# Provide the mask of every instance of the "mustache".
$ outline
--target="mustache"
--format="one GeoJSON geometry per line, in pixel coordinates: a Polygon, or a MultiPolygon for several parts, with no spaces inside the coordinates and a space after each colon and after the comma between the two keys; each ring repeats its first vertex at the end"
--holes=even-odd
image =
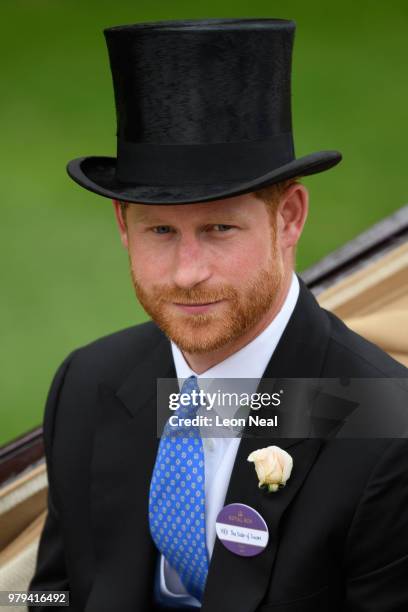
{"type": "Polygon", "coordinates": [[[184,290],[176,287],[158,287],[153,289],[155,297],[159,302],[174,302],[186,304],[206,303],[218,301],[225,299],[235,299],[237,296],[237,291],[232,287],[226,286],[214,288],[198,288],[196,287],[184,290]]]}

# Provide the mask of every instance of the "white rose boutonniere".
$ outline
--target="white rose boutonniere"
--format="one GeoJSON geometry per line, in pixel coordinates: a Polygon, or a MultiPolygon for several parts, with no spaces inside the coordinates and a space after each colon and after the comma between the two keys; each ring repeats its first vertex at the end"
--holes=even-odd
{"type": "Polygon", "coordinates": [[[254,451],[248,456],[247,460],[253,462],[259,481],[258,487],[262,488],[266,486],[269,492],[275,492],[280,488],[286,485],[287,481],[290,477],[293,465],[293,460],[290,454],[278,446],[268,446],[254,451]]]}

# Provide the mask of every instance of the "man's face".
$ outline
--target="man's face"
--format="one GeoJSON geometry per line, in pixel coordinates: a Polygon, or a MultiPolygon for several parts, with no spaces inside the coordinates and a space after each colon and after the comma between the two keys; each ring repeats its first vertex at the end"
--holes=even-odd
{"type": "Polygon", "coordinates": [[[259,322],[273,306],[283,281],[284,265],[281,249],[264,203],[250,194],[227,199],[197,204],[161,205],[130,204],[126,210],[127,236],[124,240],[128,249],[131,272],[136,295],[145,310],[168,337],[184,351],[190,353],[205,353],[219,349],[242,335],[259,322]]]}

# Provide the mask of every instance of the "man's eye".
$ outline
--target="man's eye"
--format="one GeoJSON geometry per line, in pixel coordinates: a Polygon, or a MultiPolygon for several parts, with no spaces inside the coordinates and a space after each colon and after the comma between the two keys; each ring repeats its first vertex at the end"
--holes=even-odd
{"type": "MultiPolygon", "coordinates": [[[[170,232],[172,227],[164,225],[159,225],[161,226],[154,226],[152,229],[153,232],[159,234],[166,234],[170,232]]],[[[221,232],[225,232],[233,228],[233,226],[224,224],[214,224],[210,227],[216,229],[217,233],[221,232]]]]}
{"type": "Polygon", "coordinates": [[[156,226],[152,228],[155,233],[162,234],[169,233],[166,231],[170,229],[169,226],[161,225],[160,226],[156,226]],[[162,231],[163,230],[165,231],[162,231]]]}
{"type": "Polygon", "coordinates": [[[217,228],[219,228],[219,231],[223,232],[232,228],[234,226],[223,224],[216,224],[212,227],[217,228]]]}

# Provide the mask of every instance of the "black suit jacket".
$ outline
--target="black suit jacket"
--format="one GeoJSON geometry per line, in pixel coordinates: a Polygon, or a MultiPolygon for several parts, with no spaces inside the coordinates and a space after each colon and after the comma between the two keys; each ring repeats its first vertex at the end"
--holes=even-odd
{"type": "MultiPolygon", "coordinates": [[[[268,523],[270,538],[267,548],[255,558],[237,557],[216,541],[211,561],[202,608],[203,612],[406,612],[408,608],[408,445],[405,439],[377,439],[371,440],[286,438],[262,440],[247,437],[241,440],[224,503],[240,502],[256,508],[268,523]],[[258,488],[254,468],[246,459],[251,450],[274,443],[288,450],[294,459],[294,469],[286,487],[274,494],[264,493],[258,488]]],[[[144,612],[152,609],[153,578],[158,554],[148,531],[148,492],[158,444],[156,432],[156,378],[176,377],[169,340],[152,321],[104,337],[71,353],[57,370],[47,400],[44,419],[44,438],[49,482],[48,515],[40,542],[36,571],[29,588],[71,590],[71,610],[91,612],[144,612]]],[[[337,317],[321,308],[300,278],[300,296],[290,320],[264,374],[264,378],[289,377],[407,377],[407,369],[376,347],[348,329],[337,317]]]]}

